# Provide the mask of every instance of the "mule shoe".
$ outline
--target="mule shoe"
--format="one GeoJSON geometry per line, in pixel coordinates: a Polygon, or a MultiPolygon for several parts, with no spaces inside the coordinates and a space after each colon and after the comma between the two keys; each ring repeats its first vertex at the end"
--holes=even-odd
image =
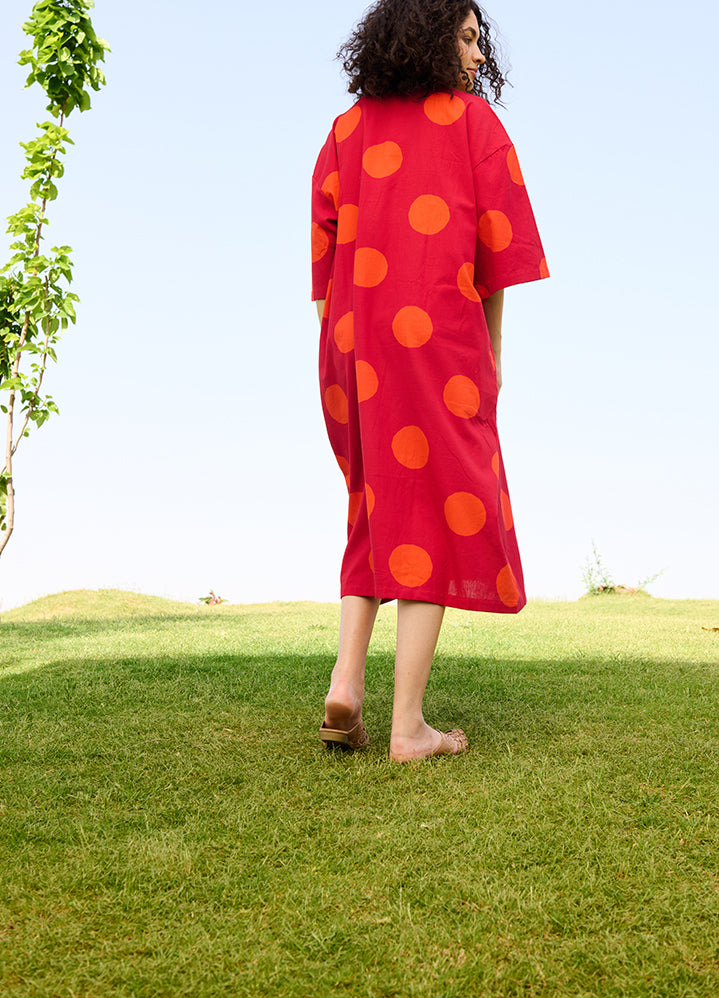
{"type": "Polygon", "coordinates": [[[341,751],[351,751],[365,747],[369,742],[369,737],[363,724],[360,720],[353,728],[348,731],[326,727],[324,720],[319,731],[319,738],[328,749],[337,749],[341,751]]]}

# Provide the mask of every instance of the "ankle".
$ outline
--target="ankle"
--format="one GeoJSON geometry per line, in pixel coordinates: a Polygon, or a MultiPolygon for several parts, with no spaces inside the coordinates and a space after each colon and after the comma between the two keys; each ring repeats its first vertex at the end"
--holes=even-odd
{"type": "Polygon", "coordinates": [[[345,685],[353,689],[364,687],[365,673],[365,661],[344,660],[339,657],[332,670],[330,682],[330,688],[340,685],[341,686],[345,685]]]}
{"type": "Polygon", "coordinates": [[[419,716],[407,716],[393,717],[391,731],[391,740],[406,742],[412,742],[423,738],[430,729],[420,712],[419,716]]]}
{"type": "Polygon", "coordinates": [[[340,681],[333,681],[327,694],[325,700],[325,705],[329,705],[336,704],[341,706],[354,707],[362,704],[364,697],[364,687],[355,685],[348,682],[340,681]]]}

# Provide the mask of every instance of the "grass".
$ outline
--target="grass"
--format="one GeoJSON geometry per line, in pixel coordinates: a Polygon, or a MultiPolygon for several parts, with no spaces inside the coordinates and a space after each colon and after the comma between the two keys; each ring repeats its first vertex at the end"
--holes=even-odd
{"type": "Polygon", "coordinates": [[[62,593],[1,615],[0,627],[0,988],[18,998],[278,995],[463,998],[471,996],[713,996],[719,987],[719,726],[717,702],[719,603],[607,596],[566,603],[533,603],[518,618],[448,611],[426,702],[426,719],[441,726],[464,726],[473,746],[469,755],[402,767],[387,762],[394,610],[382,608],[370,654],[365,718],[373,742],[368,752],[350,757],[327,755],[315,738],[336,638],[338,607],[314,604],[196,607],[130,593],[62,593]]]}

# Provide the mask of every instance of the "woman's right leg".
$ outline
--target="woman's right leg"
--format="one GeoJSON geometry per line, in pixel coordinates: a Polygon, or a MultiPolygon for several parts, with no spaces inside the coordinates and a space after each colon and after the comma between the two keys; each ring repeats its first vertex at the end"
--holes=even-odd
{"type": "Polygon", "coordinates": [[[443,743],[446,751],[457,750],[460,744],[466,747],[466,743],[450,744],[442,733],[428,726],[423,718],[422,704],[444,612],[444,606],[416,601],[398,600],[397,635],[395,670],[395,686],[390,744],[390,760],[402,762],[429,757],[439,750],[443,743]]]}

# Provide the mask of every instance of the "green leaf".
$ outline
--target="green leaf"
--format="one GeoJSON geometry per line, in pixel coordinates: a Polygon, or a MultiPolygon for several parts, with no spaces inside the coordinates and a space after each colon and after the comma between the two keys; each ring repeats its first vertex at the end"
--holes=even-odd
{"type": "Polygon", "coordinates": [[[8,391],[19,390],[23,388],[23,379],[20,377],[12,377],[14,378],[9,378],[0,383],[0,391],[8,391]]]}

